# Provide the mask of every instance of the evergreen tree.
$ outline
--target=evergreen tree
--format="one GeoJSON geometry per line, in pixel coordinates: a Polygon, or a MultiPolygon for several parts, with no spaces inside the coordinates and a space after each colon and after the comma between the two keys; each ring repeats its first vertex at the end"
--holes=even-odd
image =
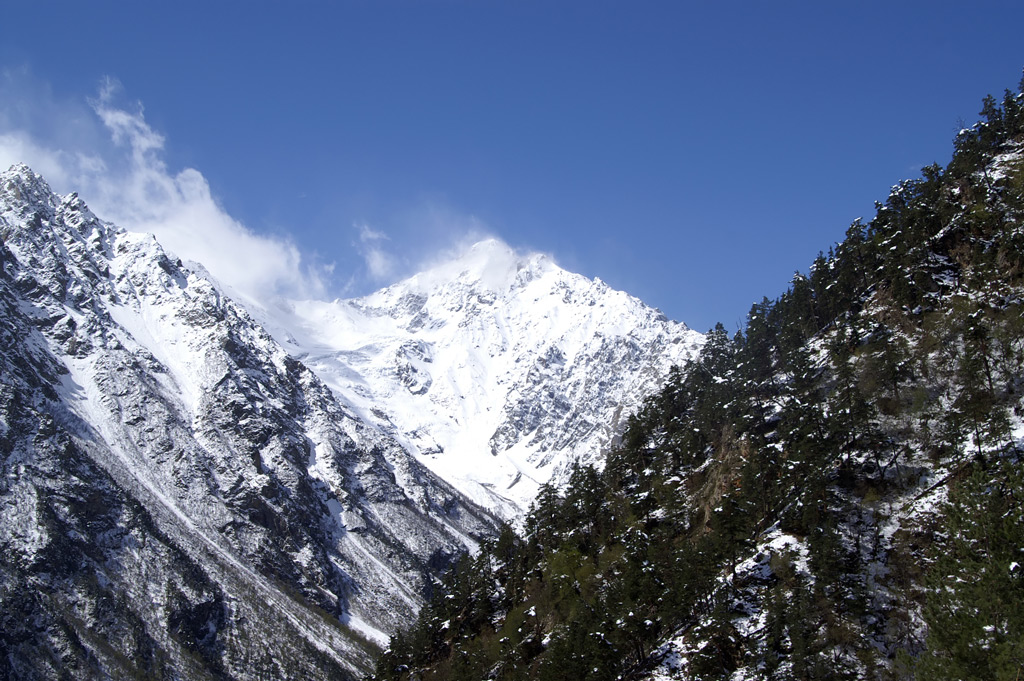
{"type": "Polygon", "coordinates": [[[943,679],[1008,681],[1018,679],[1024,672],[1024,556],[1024,472],[1018,459],[1013,457],[996,462],[996,472],[977,465],[971,475],[953,489],[944,514],[945,538],[937,544],[933,564],[929,572],[929,597],[924,611],[929,628],[926,652],[917,663],[917,679],[943,679]]]}

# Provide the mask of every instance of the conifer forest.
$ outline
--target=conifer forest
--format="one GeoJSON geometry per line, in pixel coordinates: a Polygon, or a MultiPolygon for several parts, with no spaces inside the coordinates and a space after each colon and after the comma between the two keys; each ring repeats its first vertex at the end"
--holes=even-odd
{"type": "Polygon", "coordinates": [[[578,467],[565,488],[544,487],[520,528],[507,527],[475,555],[467,555],[437,585],[415,624],[395,637],[377,664],[377,679],[424,679],[967,679],[1016,681],[1024,671],[1024,194],[1024,96],[1019,90],[985,98],[978,123],[957,133],[950,163],[925,167],[918,178],[896,184],[870,221],[852,223],[842,241],[820,254],[780,297],[753,304],[742,328],[733,333],[720,324],[710,331],[698,361],[673,371],[665,386],[636,413],[602,468],[578,467]]]}

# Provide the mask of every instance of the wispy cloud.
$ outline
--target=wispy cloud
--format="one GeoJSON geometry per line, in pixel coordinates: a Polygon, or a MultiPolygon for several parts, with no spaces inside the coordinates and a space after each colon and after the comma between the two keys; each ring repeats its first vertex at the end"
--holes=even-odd
{"type": "Polygon", "coordinates": [[[444,200],[429,199],[422,201],[403,215],[401,222],[405,232],[416,235],[417,242],[409,262],[413,272],[425,270],[458,257],[474,244],[485,239],[501,239],[486,223],[475,215],[460,211],[444,200]]]}
{"type": "Polygon", "coordinates": [[[359,240],[356,247],[361,256],[370,279],[375,283],[388,282],[394,278],[398,270],[398,262],[395,256],[385,248],[385,243],[391,240],[385,233],[375,230],[364,224],[355,225],[359,233],[359,240]]]}
{"type": "Polygon", "coordinates": [[[141,104],[123,104],[121,86],[113,79],[104,80],[84,111],[80,103],[58,101],[46,87],[39,86],[26,71],[3,71],[0,82],[0,166],[5,168],[20,160],[42,174],[58,192],[77,191],[98,215],[126,229],[154,233],[163,246],[181,258],[201,262],[213,276],[242,295],[258,300],[279,294],[291,297],[323,297],[327,270],[305,263],[299,249],[290,241],[257,234],[228,214],[217,202],[205,177],[196,169],[170,170],[164,161],[165,137],[148,125],[141,104]],[[58,132],[72,126],[81,132],[72,140],[58,132]]]}
{"type": "Polygon", "coordinates": [[[353,224],[356,234],[352,246],[359,256],[364,273],[363,282],[351,278],[346,291],[351,294],[365,293],[383,284],[389,284],[399,279],[443,265],[465,254],[473,244],[488,239],[500,239],[480,218],[460,212],[440,200],[423,200],[392,218],[392,234],[363,223],[353,224]]]}
{"type": "Polygon", "coordinates": [[[99,216],[129,230],[153,233],[165,248],[185,260],[201,263],[220,282],[244,297],[259,301],[276,296],[307,299],[362,294],[455,258],[476,242],[495,235],[481,219],[456,209],[442,198],[425,198],[382,217],[385,228],[359,221],[353,223],[352,254],[337,254],[347,271],[335,272],[331,255],[326,262],[317,254],[302,251],[291,238],[258,234],[229,214],[218,202],[205,176],[195,168],[171,169],[166,159],[167,138],[148,123],[142,103],[129,101],[116,79],[104,79],[92,97],[59,98],[27,69],[0,70],[0,170],[22,161],[41,174],[58,193],[77,191],[99,216]],[[344,285],[331,287],[340,277],[344,285]]]}

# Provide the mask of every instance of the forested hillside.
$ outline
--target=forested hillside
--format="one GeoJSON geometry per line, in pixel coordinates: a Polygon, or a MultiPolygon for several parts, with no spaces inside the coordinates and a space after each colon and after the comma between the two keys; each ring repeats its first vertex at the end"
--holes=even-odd
{"type": "Polygon", "coordinates": [[[553,679],[675,678],[712,679],[1018,679],[1024,671],[1024,476],[1021,469],[1024,353],[1024,95],[1007,91],[1002,101],[986,97],[980,123],[957,134],[952,162],[895,186],[870,223],[851,225],[843,242],[818,257],[781,297],[753,305],[744,328],[731,337],[720,324],[711,332],[699,360],[680,371],[631,420],[620,447],[611,452],[603,469],[578,468],[564,490],[543,489],[520,534],[508,528],[474,557],[464,557],[408,632],[395,638],[377,666],[380,679],[553,679]]]}

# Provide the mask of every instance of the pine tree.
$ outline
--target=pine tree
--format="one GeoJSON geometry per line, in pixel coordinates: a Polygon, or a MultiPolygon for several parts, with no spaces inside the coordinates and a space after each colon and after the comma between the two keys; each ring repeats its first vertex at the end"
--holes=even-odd
{"type": "Polygon", "coordinates": [[[1020,461],[1014,457],[998,461],[992,471],[977,465],[971,475],[951,491],[950,501],[945,510],[945,539],[938,544],[929,574],[930,591],[924,614],[929,626],[926,652],[916,664],[917,679],[1015,681],[1024,673],[1024,553],[1024,475],[1020,461]]]}

